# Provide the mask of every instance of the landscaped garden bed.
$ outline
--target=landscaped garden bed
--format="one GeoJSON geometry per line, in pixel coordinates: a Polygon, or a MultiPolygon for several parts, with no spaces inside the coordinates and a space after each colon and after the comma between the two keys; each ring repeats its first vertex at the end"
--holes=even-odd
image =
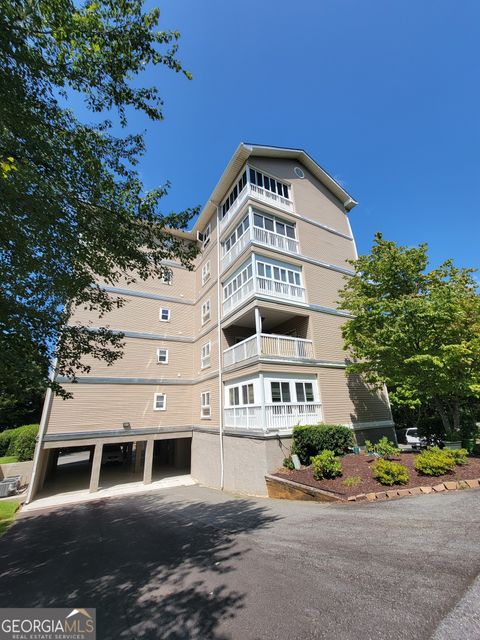
{"type": "Polygon", "coordinates": [[[335,478],[318,480],[313,479],[313,466],[305,466],[298,470],[281,469],[271,475],[287,480],[325,491],[331,492],[344,499],[358,495],[424,487],[434,487],[446,482],[476,479],[480,478],[480,457],[471,455],[467,459],[466,464],[455,467],[454,471],[440,476],[429,476],[421,474],[415,469],[414,463],[418,454],[412,453],[403,453],[394,456],[393,460],[407,467],[409,474],[409,481],[405,484],[396,484],[388,486],[382,486],[372,475],[372,465],[377,459],[364,453],[358,454],[347,454],[339,458],[342,466],[342,475],[335,478]]]}

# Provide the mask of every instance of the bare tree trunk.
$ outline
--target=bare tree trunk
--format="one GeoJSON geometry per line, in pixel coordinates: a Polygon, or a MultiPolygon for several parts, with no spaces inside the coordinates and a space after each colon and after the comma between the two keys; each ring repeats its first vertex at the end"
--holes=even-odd
{"type": "Polygon", "coordinates": [[[434,405],[436,410],[440,416],[442,421],[442,424],[446,433],[451,432],[451,425],[446,411],[441,402],[438,398],[434,398],[434,405]]]}
{"type": "Polygon", "coordinates": [[[454,430],[458,432],[460,431],[460,404],[458,400],[456,399],[453,404],[453,422],[454,430]]]}

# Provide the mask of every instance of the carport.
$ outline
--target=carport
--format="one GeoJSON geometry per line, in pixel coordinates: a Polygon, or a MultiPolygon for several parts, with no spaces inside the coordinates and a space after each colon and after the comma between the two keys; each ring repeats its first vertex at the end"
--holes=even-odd
{"type": "Polygon", "coordinates": [[[61,442],[57,440],[46,440],[43,444],[35,476],[32,480],[33,485],[30,500],[51,497],[58,494],[75,493],[93,493],[125,488],[142,487],[161,481],[166,484],[169,478],[190,477],[191,431],[134,435],[130,433],[128,438],[120,437],[86,438],[61,442]]]}

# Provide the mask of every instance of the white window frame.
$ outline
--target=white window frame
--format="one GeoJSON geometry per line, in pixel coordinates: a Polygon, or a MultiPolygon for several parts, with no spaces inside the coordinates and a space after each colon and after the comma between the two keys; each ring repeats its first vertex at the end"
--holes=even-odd
{"type": "MultiPolygon", "coordinates": [[[[272,404],[292,404],[292,389],[291,380],[270,380],[270,391],[272,400],[272,404]],[[273,384],[278,385],[280,394],[280,400],[273,400],[273,384]],[[288,385],[288,391],[285,393],[283,385],[288,385]],[[285,396],[288,392],[288,400],[284,399],[284,394],[285,396]]],[[[295,384],[295,381],[292,382],[295,384]]]]}
{"type": "Polygon", "coordinates": [[[162,348],[157,348],[157,363],[160,364],[168,364],[169,358],[169,350],[164,347],[160,347],[162,348]],[[166,353],[165,354],[165,360],[161,360],[160,357],[160,353],[162,352],[166,353]]]}
{"type": "Polygon", "coordinates": [[[171,317],[171,313],[169,308],[160,308],[159,315],[159,320],[162,322],[169,322],[171,317]],[[166,311],[168,316],[166,319],[162,317],[164,311],[166,311]]]}
{"type": "Polygon", "coordinates": [[[314,385],[313,381],[294,381],[295,395],[297,403],[306,404],[311,404],[315,403],[315,396],[314,385]],[[302,400],[298,398],[297,384],[303,386],[303,391],[304,399],[302,400]],[[312,399],[310,400],[307,399],[306,386],[307,385],[311,386],[312,399]]]}
{"type": "Polygon", "coordinates": [[[201,346],[201,369],[203,369],[207,368],[211,366],[211,341],[208,341],[208,342],[201,346]]]}
{"type": "Polygon", "coordinates": [[[211,320],[211,303],[209,298],[202,303],[201,312],[201,320],[202,326],[204,325],[211,320]]]}
{"type": "Polygon", "coordinates": [[[202,267],[201,276],[202,286],[204,286],[206,282],[210,279],[211,275],[211,269],[210,260],[208,260],[202,267]]]}
{"type": "Polygon", "coordinates": [[[160,279],[160,281],[164,284],[171,286],[173,283],[173,271],[170,269],[166,270],[164,270],[160,279]]]}
{"type": "Polygon", "coordinates": [[[154,394],[153,405],[153,410],[156,411],[165,411],[166,409],[167,403],[167,399],[166,394],[162,392],[159,392],[154,394]],[[161,396],[162,398],[163,396],[163,406],[158,408],[157,403],[157,398],[161,396]]]}
{"type": "Polygon", "coordinates": [[[252,279],[253,275],[253,268],[251,260],[233,277],[224,285],[223,290],[224,301],[231,297],[235,292],[252,279]]]}
{"type": "Polygon", "coordinates": [[[301,271],[298,271],[287,266],[281,266],[280,264],[267,262],[263,260],[256,260],[256,268],[257,276],[269,280],[302,288],[302,276],[301,271]],[[283,271],[285,274],[285,280],[281,276],[283,271]],[[275,274],[275,271],[278,271],[278,278],[275,274]]]}
{"type": "Polygon", "coordinates": [[[208,245],[210,243],[211,237],[211,223],[209,223],[205,228],[203,232],[202,231],[203,243],[203,248],[205,249],[208,245]]]}
{"type": "Polygon", "coordinates": [[[211,419],[211,391],[206,391],[201,393],[201,406],[200,415],[201,419],[211,419]]]}
{"type": "Polygon", "coordinates": [[[242,406],[255,406],[255,387],[253,382],[248,382],[240,384],[229,387],[229,393],[228,398],[229,402],[229,406],[233,407],[242,406]],[[249,402],[250,390],[252,397],[253,402],[249,402]],[[247,402],[244,401],[246,395],[247,402]],[[235,401],[238,399],[238,402],[235,401]]]}

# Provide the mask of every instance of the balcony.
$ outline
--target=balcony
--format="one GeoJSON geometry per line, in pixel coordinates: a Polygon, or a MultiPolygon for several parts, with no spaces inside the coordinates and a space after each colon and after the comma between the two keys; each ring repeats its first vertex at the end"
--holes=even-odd
{"type": "Polygon", "coordinates": [[[224,367],[236,364],[250,358],[263,356],[266,357],[296,359],[314,359],[313,341],[304,339],[282,335],[268,334],[261,333],[259,341],[257,334],[255,334],[224,351],[224,367]]]}
{"type": "Polygon", "coordinates": [[[271,231],[254,226],[250,226],[247,230],[226,254],[222,257],[221,268],[222,272],[226,270],[231,263],[235,260],[252,241],[267,247],[273,248],[287,253],[299,255],[299,244],[297,240],[271,231]]]}
{"type": "Polygon", "coordinates": [[[247,182],[244,188],[242,189],[224,217],[220,221],[220,232],[222,232],[229,224],[236,214],[243,206],[248,199],[252,199],[291,213],[294,211],[293,201],[259,186],[247,182]]]}
{"type": "Polygon", "coordinates": [[[222,306],[223,316],[232,310],[237,307],[248,298],[255,294],[262,295],[274,298],[304,303],[305,301],[305,289],[296,285],[272,280],[258,276],[254,276],[248,280],[223,302],[222,306]]]}
{"type": "Polygon", "coordinates": [[[266,432],[271,431],[291,431],[294,426],[320,423],[322,419],[321,403],[297,403],[285,404],[275,403],[273,404],[266,404],[264,408],[260,405],[232,407],[224,408],[224,426],[227,428],[266,432]]]}

